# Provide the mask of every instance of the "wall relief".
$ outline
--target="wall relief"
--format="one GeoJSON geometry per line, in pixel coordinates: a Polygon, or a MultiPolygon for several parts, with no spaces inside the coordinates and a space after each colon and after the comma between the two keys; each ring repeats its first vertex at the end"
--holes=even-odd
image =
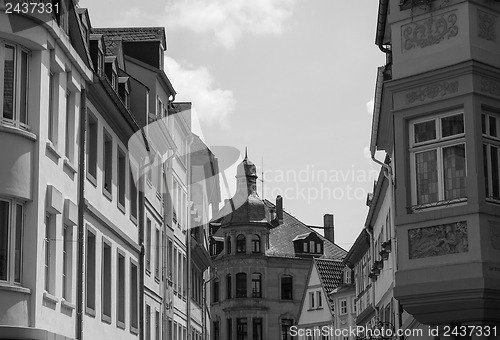
{"type": "Polygon", "coordinates": [[[445,39],[449,39],[458,35],[459,29],[457,22],[457,15],[453,12],[448,12],[441,15],[429,17],[428,19],[421,20],[402,26],[402,44],[403,52],[419,47],[424,48],[431,45],[438,44],[445,39]]]}
{"type": "Polygon", "coordinates": [[[407,103],[411,104],[418,100],[419,101],[425,101],[429,99],[433,99],[439,96],[443,97],[448,94],[457,92],[459,83],[458,81],[454,81],[448,82],[443,82],[434,84],[424,87],[418,89],[407,93],[406,95],[407,103]]]}
{"type": "Polygon", "coordinates": [[[496,42],[496,30],[495,26],[496,20],[496,16],[490,14],[482,11],[478,9],[477,11],[478,31],[478,37],[487,40],[496,42]]]}
{"type": "Polygon", "coordinates": [[[462,222],[452,223],[435,226],[421,228],[411,229],[408,231],[409,237],[409,258],[414,259],[451,254],[466,252],[468,251],[467,221],[462,221],[462,222]]]}
{"type": "Polygon", "coordinates": [[[482,92],[499,97],[500,97],[500,82],[492,80],[486,79],[481,79],[481,92],[482,92]]]}

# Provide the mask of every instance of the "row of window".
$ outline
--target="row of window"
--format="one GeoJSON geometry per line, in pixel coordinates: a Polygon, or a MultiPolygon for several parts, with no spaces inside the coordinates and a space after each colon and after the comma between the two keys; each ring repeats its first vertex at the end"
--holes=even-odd
{"type": "MultiPolygon", "coordinates": [[[[169,335],[165,339],[176,340],[187,340],[188,335],[188,331],[186,327],[168,317],[168,321],[166,321],[164,326],[165,330],[165,334],[169,335]]],[[[190,339],[195,340],[203,340],[202,333],[193,327],[191,327],[191,335],[190,339]]],[[[160,338],[158,334],[155,339],[157,340],[160,338]]],[[[146,335],[146,340],[150,340],[147,337],[147,332],[146,335]]]]}
{"type": "MultiPolygon", "coordinates": [[[[240,234],[236,236],[236,253],[246,253],[246,237],[244,234],[240,234]]],[[[251,236],[251,241],[252,253],[261,253],[261,240],[259,235],[254,234],[252,235],[251,236]]],[[[226,239],[226,252],[227,254],[231,254],[232,252],[231,237],[229,234],[226,239]]]]}
{"type": "MultiPolygon", "coordinates": [[[[227,340],[250,340],[248,339],[257,340],[263,340],[264,338],[263,318],[257,317],[251,318],[229,318],[225,320],[227,340]],[[249,336],[249,327],[251,327],[251,339],[249,336]],[[233,324],[235,321],[236,327],[233,324]],[[232,333],[234,329],[236,332],[232,333]]],[[[281,319],[280,323],[281,325],[281,331],[280,340],[291,340],[290,328],[293,326],[293,319],[281,319]]],[[[221,321],[212,321],[212,340],[221,340],[221,321]]]]}
{"type": "Polygon", "coordinates": [[[186,278],[187,268],[187,261],[186,257],[174,244],[172,239],[168,238],[167,245],[167,262],[168,276],[167,278],[170,286],[173,286],[175,295],[177,293],[179,297],[185,299],[187,296],[187,285],[188,283],[186,278]]]}
{"type": "MultiPolygon", "coordinates": [[[[110,133],[103,126],[102,133],[102,178],[103,194],[112,201],[112,186],[116,176],[117,194],[117,205],[120,210],[125,213],[127,185],[128,184],[130,199],[130,218],[136,221],[138,216],[138,192],[134,180],[134,172],[137,178],[137,169],[131,165],[127,173],[128,164],[126,152],[117,144],[116,147],[116,155],[114,154],[113,139],[110,133]],[[116,174],[113,170],[113,163],[116,163],[116,174]]],[[[99,138],[98,118],[89,113],[88,117],[87,140],[87,177],[92,184],[97,185],[97,174],[99,138]]]]}
{"type": "MultiPolygon", "coordinates": [[[[288,275],[283,275],[281,278],[281,300],[293,300],[293,277],[288,275]]],[[[235,275],[236,281],[236,289],[234,297],[239,298],[244,298],[248,297],[247,284],[247,273],[238,273],[235,275]]],[[[262,298],[262,274],[258,273],[253,273],[251,276],[251,293],[250,297],[255,298],[262,298]]],[[[212,287],[212,302],[220,302],[220,283],[219,278],[215,278],[212,287]]],[[[227,274],[225,279],[226,289],[226,299],[229,299],[233,298],[233,282],[231,274],[227,274]]]]}
{"type": "Polygon", "coordinates": [[[127,281],[126,258],[125,253],[119,249],[113,254],[111,242],[103,238],[101,244],[101,268],[96,260],[97,256],[98,243],[96,238],[96,234],[89,229],[86,232],[85,249],[85,301],[87,314],[95,317],[96,307],[96,295],[98,280],[98,273],[102,273],[101,282],[101,303],[102,321],[112,323],[112,309],[115,308],[116,322],[117,327],[125,329],[126,320],[126,312],[129,312],[130,331],[137,333],[138,329],[138,267],[136,262],[130,259],[128,274],[128,279],[127,281]],[[116,277],[113,281],[112,270],[113,265],[116,269],[116,277]]]}
{"type": "Polygon", "coordinates": [[[160,261],[160,254],[162,246],[161,241],[161,237],[160,230],[157,228],[152,226],[152,222],[150,218],[146,218],[146,239],[145,250],[146,274],[149,275],[151,274],[151,270],[152,254],[154,254],[154,262],[155,266],[154,271],[154,276],[157,281],[159,281],[161,264],[160,261]],[[155,235],[155,240],[153,244],[152,236],[153,228],[155,235]]]}

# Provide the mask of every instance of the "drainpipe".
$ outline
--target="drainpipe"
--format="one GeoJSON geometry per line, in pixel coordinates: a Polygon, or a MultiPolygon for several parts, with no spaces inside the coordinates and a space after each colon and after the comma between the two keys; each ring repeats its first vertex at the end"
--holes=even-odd
{"type": "Polygon", "coordinates": [[[189,204],[188,209],[188,216],[186,219],[186,273],[185,278],[187,279],[186,290],[186,317],[187,321],[186,325],[187,331],[187,339],[192,340],[191,323],[191,299],[190,295],[191,275],[191,240],[191,229],[192,225],[191,220],[191,209],[193,208],[194,204],[191,199],[191,191],[192,175],[190,154],[191,146],[193,142],[193,138],[191,134],[188,145],[189,154],[188,152],[187,159],[188,182],[187,185],[187,197],[189,204]]]}
{"type": "Polygon", "coordinates": [[[207,284],[211,281],[216,277],[216,273],[215,271],[215,275],[207,280],[203,282],[203,289],[202,304],[203,302],[202,309],[203,314],[202,323],[202,338],[203,340],[207,340],[207,323],[206,316],[208,308],[206,299],[207,295],[206,288],[207,290],[207,284]]]}
{"type": "Polygon", "coordinates": [[[77,299],[76,303],[77,307],[76,324],[76,340],[83,340],[83,279],[84,239],[84,220],[85,198],[84,188],[85,182],[85,168],[86,124],[86,90],[82,88],[80,98],[80,123],[79,158],[78,175],[79,173],[78,186],[78,247],[77,270],[77,299]]]}

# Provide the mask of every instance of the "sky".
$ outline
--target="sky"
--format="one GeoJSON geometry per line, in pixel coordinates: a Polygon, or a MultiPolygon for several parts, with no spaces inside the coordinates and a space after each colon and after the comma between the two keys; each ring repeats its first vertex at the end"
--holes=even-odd
{"type": "MultiPolygon", "coordinates": [[[[378,1],[294,0],[160,0],[137,1],[125,0],[80,0],[79,7],[88,8],[93,27],[164,26],[167,36],[167,50],[165,54],[165,71],[177,92],[176,101],[192,101],[196,133],[201,134],[207,146],[231,146],[243,152],[248,147],[248,157],[257,167],[260,179],[258,193],[273,202],[278,194],[283,196],[285,210],[308,225],[323,226],[323,214],[335,214],[335,242],[345,249],[349,249],[364,225],[367,213],[366,196],[371,190],[381,168],[370,159],[369,147],[377,66],[385,64],[385,56],[374,43],[375,39],[378,1]]],[[[221,185],[222,197],[232,197],[235,183],[235,166],[224,171],[229,188],[221,185]]]]}

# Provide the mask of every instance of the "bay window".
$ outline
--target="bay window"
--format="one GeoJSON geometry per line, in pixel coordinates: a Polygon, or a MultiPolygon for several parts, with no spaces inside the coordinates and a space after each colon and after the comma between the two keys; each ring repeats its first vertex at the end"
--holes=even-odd
{"type": "Polygon", "coordinates": [[[23,205],[9,200],[0,200],[0,281],[6,281],[10,283],[21,283],[22,261],[23,220],[23,205]]]}
{"type": "Polygon", "coordinates": [[[466,153],[465,140],[464,117],[463,113],[452,113],[431,118],[421,119],[410,123],[410,155],[413,199],[414,210],[418,209],[461,201],[466,199],[466,153]]]}
{"type": "Polygon", "coordinates": [[[29,71],[29,52],[17,45],[8,43],[0,40],[0,118],[3,123],[19,127],[26,128],[28,123],[28,93],[29,71]]]}
{"type": "Polygon", "coordinates": [[[485,181],[485,191],[487,199],[498,201],[500,200],[500,136],[499,132],[500,128],[500,115],[489,112],[484,112],[482,115],[482,125],[483,147],[483,162],[485,181]]]}

